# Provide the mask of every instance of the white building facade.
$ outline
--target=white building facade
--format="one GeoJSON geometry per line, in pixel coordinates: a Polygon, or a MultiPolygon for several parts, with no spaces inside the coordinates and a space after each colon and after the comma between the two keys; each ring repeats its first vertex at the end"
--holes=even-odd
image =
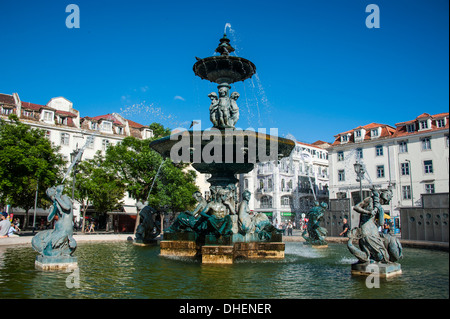
{"type": "MultiPolygon", "coordinates": [[[[88,137],[92,137],[91,142],[86,146],[81,160],[92,159],[99,150],[104,154],[108,146],[117,144],[128,136],[144,139],[154,136],[152,130],[148,127],[126,119],[116,113],[92,117],[80,117],[80,113],[73,108],[73,103],[63,97],[53,98],[45,105],[21,101],[17,92],[10,95],[0,93],[0,117],[6,120],[10,114],[16,114],[22,123],[29,124],[32,128],[44,130],[48,139],[56,146],[60,146],[60,152],[69,165],[71,161],[71,154],[80,149],[87,143],[88,137]]],[[[124,194],[123,213],[135,216],[137,212],[134,200],[124,194]]],[[[74,201],[74,215],[75,219],[80,219],[80,204],[74,201]]],[[[44,216],[48,214],[47,210],[37,209],[37,215],[44,216]]],[[[21,213],[20,209],[13,208],[17,214],[21,213]]]]}
{"type": "Polygon", "coordinates": [[[302,214],[308,212],[313,205],[315,200],[328,202],[328,186],[329,182],[328,159],[328,151],[324,148],[330,144],[319,141],[313,144],[309,144],[297,142],[296,146],[289,157],[283,159],[277,162],[268,162],[255,164],[255,168],[251,172],[239,175],[239,192],[241,197],[243,190],[249,190],[252,195],[249,204],[251,211],[265,213],[273,222],[286,223],[290,220],[298,222],[302,214]]]}
{"type": "Polygon", "coordinates": [[[384,124],[371,123],[336,135],[334,144],[329,148],[330,181],[329,185],[330,199],[341,198],[352,198],[351,205],[359,202],[360,185],[354,167],[355,162],[363,163],[366,171],[362,181],[363,197],[369,196],[371,185],[383,188],[392,187],[393,197],[389,206],[385,208],[386,212],[394,217],[399,216],[399,207],[421,206],[421,194],[430,193],[445,193],[449,191],[449,113],[443,113],[432,115],[425,113],[412,120],[395,124],[395,127],[384,124]]]}

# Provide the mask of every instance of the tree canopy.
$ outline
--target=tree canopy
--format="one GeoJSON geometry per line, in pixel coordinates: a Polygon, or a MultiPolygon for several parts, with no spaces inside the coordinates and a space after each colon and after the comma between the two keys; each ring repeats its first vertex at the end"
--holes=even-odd
{"type": "Polygon", "coordinates": [[[126,185],[126,189],[130,197],[143,201],[148,200],[150,205],[155,208],[160,210],[169,209],[174,212],[191,208],[195,203],[192,194],[198,189],[195,183],[196,172],[185,170],[186,165],[180,164],[175,165],[169,159],[163,160],[160,154],[150,148],[149,143],[156,139],[170,134],[170,130],[157,123],[154,123],[149,126],[154,129],[155,136],[150,139],[142,140],[132,137],[126,137],[122,142],[108,148],[105,157],[105,165],[109,165],[120,174],[123,181],[126,185]],[[159,175],[157,175],[159,169],[159,175]]]}
{"type": "Polygon", "coordinates": [[[34,207],[35,196],[38,182],[38,206],[42,207],[46,207],[50,204],[45,193],[46,189],[61,181],[65,162],[62,156],[59,152],[59,147],[53,146],[50,141],[46,138],[44,130],[30,128],[30,126],[20,122],[15,114],[9,116],[10,122],[0,119],[0,202],[22,208],[27,212],[30,208],[34,207]]]}

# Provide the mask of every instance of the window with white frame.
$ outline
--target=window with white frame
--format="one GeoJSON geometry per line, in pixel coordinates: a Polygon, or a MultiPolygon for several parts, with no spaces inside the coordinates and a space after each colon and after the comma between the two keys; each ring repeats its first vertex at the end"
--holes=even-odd
{"type": "Polygon", "coordinates": [[[281,199],[281,206],[288,207],[286,206],[290,206],[291,201],[291,197],[289,196],[282,196],[281,199]]]}
{"type": "Polygon", "coordinates": [[[344,153],[343,151],[339,151],[337,154],[338,161],[343,161],[344,159],[344,153]]]}
{"type": "Polygon", "coordinates": [[[439,128],[445,127],[445,118],[441,118],[443,119],[437,119],[436,122],[436,126],[439,128]]]}
{"type": "Polygon", "coordinates": [[[361,136],[361,130],[356,130],[355,132],[355,136],[356,138],[360,138],[361,136]]]}
{"type": "Polygon", "coordinates": [[[371,132],[371,137],[378,137],[379,135],[379,128],[374,128],[376,129],[372,129],[371,132]]]}
{"type": "Polygon", "coordinates": [[[152,130],[150,129],[144,129],[142,134],[144,139],[152,138],[154,135],[152,130]]]}
{"type": "Polygon", "coordinates": [[[95,137],[91,136],[93,137],[88,138],[87,145],[86,147],[90,149],[93,149],[94,147],[94,145],[95,137]]]}
{"type": "Polygon", "coordinates": [[[431,139],[430,137],[426,137],[421,140],[422,148],[422,150],[431,150],[431,139]]]}
{"type": "Polygon", "coordinates": [[[376,148],[376,156],[383,156],[383,146],[381,145],[377,145],[376,148]]]}
{"type": "Polygon", "coordinates": [[[343,170],[338,170],[338,181],[345,181],[345,171],[343,170]]]}
{"type": "Polygon", "coordinates": [[[98,123],[96,122],[91,122],[91,129],[94,130],[98,130],[98,123]]]}
{"type": "Polygon", "coordinates": [[[427,160],[423,162],[424,166],[424,172],[425,174],[429,174],[433,173],[433,165],[432,160],[427,160]]]}
{"type": "Polygon", "coordinates": [[[60,143],[62,145],[69,145],[70,137],[71,136],[67,133],[61,133],[60,138],[61,136],[60,143]]]}
{"type": "Polygon", "coordinates": [[[13,109],[11,108],[2,107],[2,115],[9,115],[13,113],[13,109]]]}
{"type": "Polygon", "coordinates": [[[415,132],[416,128],[416,124],[414,123],[412,124],[410,124],[406,125],[406,129],[408,133],[415,132]]]}
{"type": "Polygon", "coordinates": [[[401,175],[404,176],[410,175],[410,169],[409,162],[404,162],[406,163],[401,163],[401,175]]]}
{"type": "Polygon", "coordinates": [[[341,137],[341,141],[344,142],[348,142],[348,136],[346,135],[342,135],[341,137]]]}
{"type": "Polygon", "coordinates": [[[273,185],[272,178],[269,178],[267,182],[267,187],[268,191],[272,191],[273,185]]]}
{"type": "Polygon", "coordinates": [[[423,120],[419,121],[419,124],[420,130],[428,129],[428,120],[423,120]]]}
{"type": "Polygon", "coordinates": [[[429,184],[425,184],[425,192],[429,194],[435,193],[435,187],[434,183],[427,183],[429,184]]]}
{"type": "Polygon", "coordinates": [[[272,206],[272,198],[269,196],[262,196],[261,199],[261,206],[259,207],[264,208],[271,208],[272,206]]]}
{"type": "Polygon", "coordinates": [[[34,115],[33,111],[24,110],[22,111],[23,115],[23,116],[27,117],[31,117],[31,119],[34,115]]]}
{"type": "Polygon", "coordinates": [[[43,112],[43,120],[47,122],[52,122],[54,118],[54,112],[45,110],[43,112]]]}
{"type": "Polygon", "coordinates": [[[356,151],[356,156],[358,159],[362,159],[363,157],[363,150],[362,148],[358,148],[356,151]]]}
{"type": "Polygon", "coordinates": [[[376,168],[376,170],[377,178],[381,178],[385,177],[384,166],[385,165],[378,165],[376,168]]]}
{"type": "Polygon", "coordinates": [[[399,144],[399,153],[406,153],[408,152],[408,148],[407,141],[400,141],[399,144]]]}
{"type": "Polygon", "coordinates": [[[105,150],[109,147],[110,143],[108,139],[103,139],[102,142],[102,150],[107,151],[105,150]]]}
{"type": "Polygon", "coordinates": [[[107,121],[103,121],[102,124],[102,131],[109,132],[113,131],[112,130],[112,122],[107,121]]]}
{"type": "Polygon", "coordinates": [[[402,186],[402,199],[407,200],[407,199],[411,199],[411,189],[410,185],[406,185],[408,186],[402,186]]]}
{"type": "Polygon", "coordinates": [[[259,190],[263,190],[264,188],[264,181],[265,180],[261,179],[259,181],[259,190]]]}

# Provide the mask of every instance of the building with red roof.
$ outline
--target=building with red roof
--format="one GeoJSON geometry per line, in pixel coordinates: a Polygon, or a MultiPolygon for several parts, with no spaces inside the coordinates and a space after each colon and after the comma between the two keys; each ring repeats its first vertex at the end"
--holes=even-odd
{"type": "MultiPolygon", "coordinates": [[[[32,127],[44,130],[48,139],[55,145],[60,147],[60,151],[67,161],[71,162],[71,154],[87,144],[83,154],[83,159],[91,159],[99,151],[104,152],[108,146],[117,144],[127,136],[133,136],[140,139],[145,139],[153,137],[153,132],[149,127],[129,120],[116,113],[109,114],[92,117],[81,117],[79,111],[73,108],[73,103],[63,97],[52,98],[46,105],[22,101],[17,93],[5,94],[0,94],[0,118],[7,120],[10,114],[16,114],[22,123],[28,124],[32,127]]],[[[114,216],[119,219],[129,221],[134,228],[134,221],[130,221],[130,216],[136,216],[135,201],[127,196],[124,198],[123,213],[127,216],[114,216]]],[[[80,217],[80,204],[75,201],[74,210],[74,217],[80,217]]],[[[48,211],[39,209],[38,215],[46,216],[48,211]]],[[[15,214],[20,217],[21,211],[16,210],[15,214]]]]}
{"type": "MultiPolygon", "coordinates": [[[[330,174],[329,188],[330,192],[330,199],[351,198],[351,205],[357,204],[360,200],[360,186],[354,165],[357,161],[365,166],[365,174],[362,183],[363,198],[370,195],[370,187],[375,186],[381,188],[393,187],[393,198],[390,204],[384,209],[395,218],[399,213],[399,207],[421,206],[421,194],[432,193],[449,193],[449,112],[431,115],[427,113],[420,114],[416,118],[395,124],[395,127],[385,124],[371,123],[334,135],[335,140],[328,149],[330,174]]],[[[357,221],[358,217],[352,212],[352,221],[357,221]]]]}

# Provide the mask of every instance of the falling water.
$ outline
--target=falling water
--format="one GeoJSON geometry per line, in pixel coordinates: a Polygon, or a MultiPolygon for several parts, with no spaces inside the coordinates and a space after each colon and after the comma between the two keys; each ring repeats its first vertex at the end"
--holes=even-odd
{"type": "MultiPolygon", "coordinates": [[[[248,118],[248,122],[251,127],[250,119],[257,116],[257,122],[260,127],[262,126],[262,112],[264,112],[264,119],[271,121],[274,119],[270,115],[271,111],[269,102],[261,80],[257,72],[247,81],[243,83],[243,85],[245,96],[245,104],[247,108],[248,118]],[[253,104],[256,108],[256,116],[252,111],[250,107],[253,104]],[[247,97],[247,84],[250,88],[250,97],[247,97]]],[[[226,23],[224,29],[224,34],[228,28],[231,42],[235,50],[234,55],[238,57],[240,56],[239,39],[236,32],[232,27],[230,23],[226,23]]]]}
{"type": "Polygon", "coordinates": [[[160,170],[162,166],[165,162],[165,160],[163,160],[159,166],[156,174],[154,178],[148,194],[147,199],[148,201],[148,197],[149,198],[155,182],[159,175],[160,170]]]}
{"type": "Polygon", "coordinates": [[[224,29],[224,34],[226,34],[226,31],[227,27],[230,28],[231,31],[231,24],[230,23],[226,23],[224,29]]]}
{"type": "Polygon", "coordinates": [[[173,127],[181,127],[182,123],[172,114],[166,114],[161,108],[156,106],[152,103],[149,104],[144,101],[143,102],[130,105],[120,108],[119,115],[120,115],[127,119],[137,119],[136,121],[140,123],[145,122],[157,122],[155,121],[163,122],[166,126],[173,127]]]}

